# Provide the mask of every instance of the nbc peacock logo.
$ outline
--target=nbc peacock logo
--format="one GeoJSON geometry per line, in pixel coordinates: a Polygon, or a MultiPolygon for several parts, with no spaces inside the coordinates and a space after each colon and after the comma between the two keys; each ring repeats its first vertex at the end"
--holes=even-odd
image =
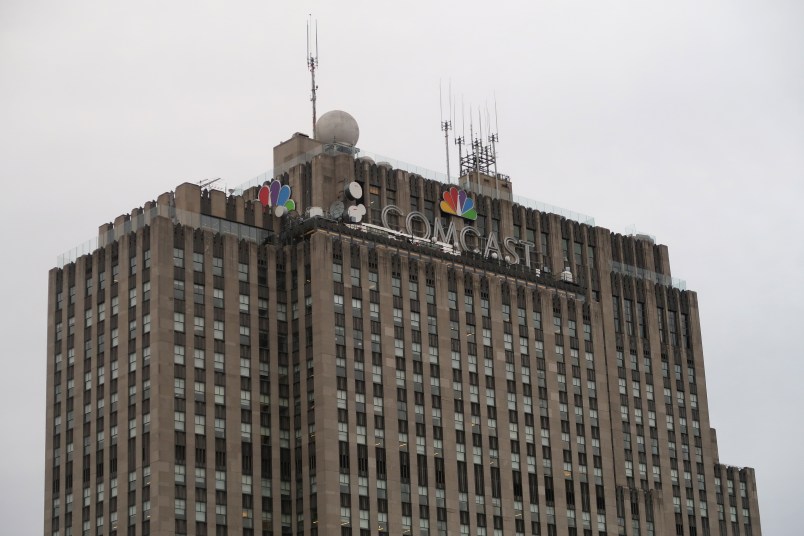
{"type": "Polygon", "coordinates": [[[452,187],[443,193],[443,199],[440,204],[441,211],[445,213],[459,216],[465,219],[474,221],[477,217],[477,213],[475,209],[473,200],[467,196],[466,192],[455,187],[452,187]]]}
{"type": "Polygon", "coordinates": [[[289,185],[282,185],[279,180],[274,179],[269,183],[266,182],[260,189],[258,193],[258,199],[264,207],[273,207],[276,216],[280,217],[291,211],[296,210],[295,202],[290,198],[291,194],[291,189],[289,185]]]}

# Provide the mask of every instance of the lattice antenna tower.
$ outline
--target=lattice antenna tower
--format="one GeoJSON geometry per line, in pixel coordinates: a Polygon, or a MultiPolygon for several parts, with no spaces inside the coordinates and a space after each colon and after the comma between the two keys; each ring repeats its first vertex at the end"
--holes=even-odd
{"type": "MultiPolygon", "coordinates": [[[[482,173],[489,175],[494,174],[496,177],[496,142],[499,140],[497,134],[490,134],[488,138],[490,145],[487,145],[483,135],[483,112],[478,107],[478,124],[477,137],[476,135],[473,122],[473,111],[470,105],[470,127],[469,150],[465,156],[460,155],[460,172],[461,176],[465,175],[471,172],[482,173]]],[[[491,123],[486,110],[486,122],[491,123]]]]}
{"type": "Polygon", "coordinates": [[[319,64],[318,53],[317,19],[315,22],[314,28],[310,28],[314,25],[310,14],[307,25],[307,53],[306,62],[311,75],[311,95],[312,111],[313,139],[316,139],[316,122],[317,118],[316,109],[317,91],[318,87],[315,80],[316,70],[319,64]]]}

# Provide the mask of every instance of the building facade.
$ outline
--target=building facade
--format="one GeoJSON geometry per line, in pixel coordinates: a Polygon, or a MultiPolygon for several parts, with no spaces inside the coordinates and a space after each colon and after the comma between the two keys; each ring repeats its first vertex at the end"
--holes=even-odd
{"type": "Polygon", "coordinates": [[[49,273],[45,535],[400,535],[761,535],[754,470],[722,465],[709,415],[697,298],[672,280],[667,248],[644,236],[627,236],[514,201],[508,178],[475,170],[449,185],[357,156],[350,144],[319,142],[298,133],[275,149],[276,180],[229,194],[186,183],[99,229],[98,247],[49,273]]]}

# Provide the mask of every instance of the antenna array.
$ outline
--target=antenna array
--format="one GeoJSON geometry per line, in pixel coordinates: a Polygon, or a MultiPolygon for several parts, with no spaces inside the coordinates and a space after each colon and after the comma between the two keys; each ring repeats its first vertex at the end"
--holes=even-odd
{"type": "MultiPolygon", "coordinates": [[[[465,112],[462,98],[461,109],[461,128],[460,135],[455,135],[453,141],[458,146],[459,168],[459,176],[464,176],[474,172],[498,177],[496,147],[499,142],[496,96],[494,102],[494,132],[490,132],[484,138],[484,128],[489,131],[492,127],[492,120],[487,106],[484,114],[478,109],[477,113],[478,125],[475,131],[474,114],[471,105],[469,112],[469,137],[466,136],[465,112]],[[464,155],[464,146],[467,150],[464,155]]],[[[450,103],[452,120],[443,120],[443,107],[441,111],[442,118],[441,129],[444,133],[446,146],[449,132],[455,124],[455,110],[452,104],[451,87],[450,88],[450,103]]],[[[450,179],[449,152],[447,147],[447,170],[448,182],[450,179]]]]}
{"type": "MultiPolygon", "coordinates": [[[[466,155],[459,158],[461,176],[465,175],[472,172],[478,172],[497,177],[496,152],[496,145],[499,141],[499,136],[496,132],[488,134],[485,139],[483,135],[483,116],[478,109],[478,129],[475,133],[471,109],[470,107],[470,127],[469,150],[466,155]]],[[[490,128],[490,120],[488,110],[486,110],[486,129],[490,128]]],[[[496,129],[496,101],[495,103],[495,131],[496,129]]],[[[462,137],[460,143],[465,143],[462,137]]]]}

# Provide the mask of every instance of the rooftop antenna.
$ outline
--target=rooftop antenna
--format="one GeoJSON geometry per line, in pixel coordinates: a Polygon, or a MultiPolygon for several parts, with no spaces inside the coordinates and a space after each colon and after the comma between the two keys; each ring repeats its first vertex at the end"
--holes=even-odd
{"type": "Polygon", "coordinates": [[[206,179],[199,181],[198,185],[203,189],[208,188],[215,183],[221,180],[221,178],[215,178],[213,179],[206,179]]]}
{"type": "Polygon", "coordinates": [[[496,143],[499,142],[498,130],[498,119],[497,112],[496,93],[494,99],[494,110],[495,128],[495,132],[489,135],[489,140],[491,147],[492,156],[492,160],[494,168],[494,176],[497,177],[496,150],[496,143]]]}
{"type": "Polygon", "coordinates": [[[307,56],[306,60],[308,68],[311,74],[311,92],[312,112],[313,134],[313,139],[317,139],[316,132],[316,109],[317,91],[318,87],[315,81],[315,72],[319,62],[318,55],[317,19],[315,22],[314,37],[314,42],[311,42],[311,27],[312,21],[310,13],[307,25],[307,56]]]}
{"type": "MultiPolygon", "coordinates": [[[[481,168],[481,163],[485,163],[487,155],[486,153],[488,148],[483,145],[483,134],[482,119],[483,121],[482,113],[480,108],[478,108],[479,132],[478,143],[477,141],[478,149],[477,151],[478,155],[478,167],[477,165],[478,178],[481,168]]],[[[488,173],[487,168],[484,172],[488,173]]]]}
{"type": "MultiPolygon", "coordinates": [[[[441,84],[439,84],[439,93],[441,125],[441,129],[444,133],[445,139],[446,163],[447,179],[448,184],[451,183],[449,159],[449,146],[448,141],[449,131],[452,130],[452,121],[448,120],[443,120],[443,101],[441,89],[441,84]]],[[[451,88],[451,82],[450,84],[450,90],[451,88]]],[[[451,103],[451,97],[450,99],[450,105],[451,103]]]]}
{"type": "Polygon", "coordinates": [[[465,139],[464,136],[457,136],[454,140],[454,144],[458,145],[459,157],[459,176],[463,176],[463,164],[462,166],[463,159],[463,155],[462,148],[465,143],[465,139]]]}
{"type": "Polygon", "coordinates": [[[459,177],[464,175],[464,169],[462,147],[465,143],[465,109],[464,107],[463,94],[461,100],[462,116],[461,135],[456,137],[454,141],[455,144],[458,145],[459,155],[459,177]]]}
{"type": "Polygon", "coordinates": [[[470,104],[470,144],[472,148],[472,169],[478,171],[477,147],[478,143],[475,137],[473,123],[473,118],[472,107],[470,104]]]}
{"type": "MultiPolygon", "coordinates": [[[[475,172],[478,176],[482,173],[490,176],[507,178],[497,173],[496,158],[496,145],[499,140],[498,134],[493,131],[491,116],[488,104],[484,106],[479,106],[477,115],[478,125],[476,130],[474,123],[474,110],[471,104],[469,113],[470,123],[469,128],[470,132],[468,140],[464,140],[463,137],[456,138],[455,143],[459,145],[460,177],[475,172]],[[463,144],[467,144],[467,152],[465,156],[460,149],[463,144]],[[486,124],[484,129],[484,120],[486,124]]],[[[499,184],[496,193],[499,198],[499,184]]],[[[495,113],[496,111],[496,99],[495,101],[495,113]]],[[[495,117],[495,125],[496,129],[496,114],[495,117]]]]}

